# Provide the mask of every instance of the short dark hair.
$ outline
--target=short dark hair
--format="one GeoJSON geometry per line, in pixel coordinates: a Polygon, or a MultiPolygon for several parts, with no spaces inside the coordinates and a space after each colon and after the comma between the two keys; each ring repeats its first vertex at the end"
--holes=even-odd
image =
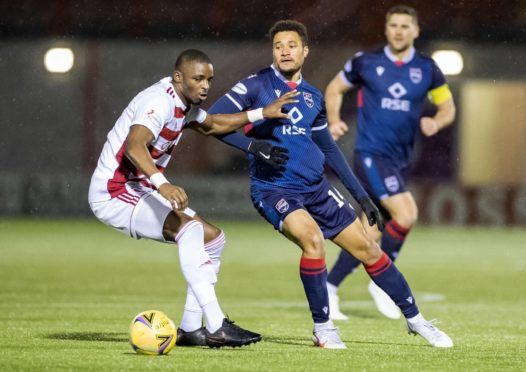
{"type": "Polygon", "coordinates": [[[304,46],[308,45],[308,35],[306,26],[300,22],[293,20],[288,19],[286,20],[282,20],[278,21],[271,27],[269,31],[269,36],[272,43],[275,35],[279,32],[290,31],[297,32],[301,39],[304,46]]]}
{"type": "Polygon", "coordinates": [[[203,52],[199,50],[195,49],[187,49],[180,53],[176,60],[175,65],[175,70],[180,70],[182,66],[187,63],[194,62],[207,63],[211,64],[210,58],[203,52]]]}
{"type": "Polygon", "coordinates": [[[418,16],[417,11],[413,8],[409,6],[405,5],[396,5],[388,10],[386,14],[386,21],[388,21],[391,15],[396,14],[404,14],[408,15],[412,17],[415,24],[418,24],[418,16]]]}

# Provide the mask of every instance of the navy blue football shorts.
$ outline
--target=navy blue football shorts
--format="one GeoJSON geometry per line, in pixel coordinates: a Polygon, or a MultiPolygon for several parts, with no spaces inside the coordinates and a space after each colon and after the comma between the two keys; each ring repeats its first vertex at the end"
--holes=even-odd
{"type": "Polygon", "coordinates": [[[388,197],[407,191],[405,182],[407,167],[400,167],[390,160],[379,156],[367,154],[355,150],[353,160],[354,172],[362,185],[371,197],[377,204],[382,200],[388,197]]]}
{"type": "Polygon", "coordinates": [[[325,239],[331,239],[348,226],[353,223],[357,216],[350,203],[343,197],[339,191],[335,188],[324,178],[316,190],[309,192],[301,192],[292,190],[276,188],[272,189],[266,188],[265,189],[252,187],[251,196],[253,204],[256,209],[267,221],[273,225],[275,229],[281,232],[283,221],[287,215],[296,210],[303,209],[309,213],[320,227],[325,239]]]}

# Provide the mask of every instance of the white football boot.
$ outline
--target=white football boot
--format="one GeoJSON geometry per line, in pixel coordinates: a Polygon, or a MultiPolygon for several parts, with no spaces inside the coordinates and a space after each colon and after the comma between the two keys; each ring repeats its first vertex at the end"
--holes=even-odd
{"type": "Polygon", "coordinates": [[[346,345],[342,341],[339,335],[338,328],[333,326],[323,329],[318,330],[313,332],[312,340],[315,346],[322,348],[329,349],[347,349],[346,345]]]}
{"type": "Polygon", "coordinates": [[[372,281],[371,280],[368,286],[368,290],[374,301],[378,310],[386,317],[392,319],[400,319],[401,315],[401,312],[399,308],[385,292],[372,281]]]}
{"type": "Polygon", "coordinates": [[[453,347],[453,342],[449,336],[445,333],[433,325],[437,323],[436,319],[429,321],[425,320],[422,316],[418,316],[418,320],[411,322],[407,321],[407,328],[409,334],[417,335],[418,334],[424,338],[431,346],[439,348],[448,348],[453,347]]]}
{"type": "Polygon", "coordinates": [[[329,293],[329,318],[332,320],[347,320],[350,318],[341,312],[339,304],[339,297],[337,294],[333,294],[329,293]]]}

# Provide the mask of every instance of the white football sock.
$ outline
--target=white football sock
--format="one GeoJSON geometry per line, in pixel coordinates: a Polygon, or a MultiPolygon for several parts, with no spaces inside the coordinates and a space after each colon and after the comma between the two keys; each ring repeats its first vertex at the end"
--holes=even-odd
{"type": "Polygon", "coordinates": [[[421,313],[419,313],[415,316],[407,319],[407,320],[410,324],[414,324],[425,321],[425,319],[421,313]]]}
{"type": "Polygon", "coordinates": [[[186,303],[185,303],[183,315],[181,320],[180,327],[183,331],[188,332],[194,331],[202,327],[202,323],[203,313],[201,307],[190,286],[187,286],[187,292],[186,303]]]}
{"type": "MultiPolygon", "coordinates": [[[[187,332],[196,330],[202,326],[202,310],[193,292],[190,287],[188,287],[186,301],[180,327],[183,330],[187,332]]],[[[218,275],[221,263],[220,257],[226,242],[225,236],[222,230],[217,237],[204,245],[205,250],[211,259],[215,273],[218,275]]]]}
{"type": "Polygon", "coordinates": [[[328,282],[327,281],[327,286],[328,294],[333,295],[337,295],[338,291],[338,287],[328,282]]]}
{"type": "Polygon", "coordinates": [[[218,303],[214,287],[217,277],[210,258],[204,249],[204,233],[203,226],[200,222],[193,220],[183,226],[175,238],[179,247],[179,258],[182,271],[184,276],[203,312],[205,317],[207,329],[213,333],[221,326],[222,322],[225,317],[218,303]]]}
{"type": "Polygon", "coordinates": [[[221,263],[220,258],[226,242],[225,234],[222,230],[217,237],[211,241],[205,244],[204,248],[211,260],[213,264],[216,275],[219,273],[221,263]]]}
{"type": "Polygon", "coordinates": [[[333,329],[335,328],[334,323],[330,320],[324,323],[314,323],[314,332],[317,332],[323,330],[329,329],[333,329]]]}

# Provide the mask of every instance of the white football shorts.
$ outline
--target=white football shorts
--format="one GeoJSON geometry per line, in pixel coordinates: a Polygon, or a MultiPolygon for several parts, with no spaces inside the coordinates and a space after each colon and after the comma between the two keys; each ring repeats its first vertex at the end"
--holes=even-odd
{"type": "MultiPolygon", "coordinates": [[[[104,223],[129,236],[139,239],[143,238],[155,240],[162,242],[173,243],[164,239],[163,234],[163,226],[167,216],[172,210],[171,204],[161,195],[157,191],[134,182],[130,182],[126,184],[127,192],[109,200],[97,202],[91,202],[90,207],[97,218],[104,223]]],[[[194,217],[196,213],[191,208],[186,208],[183,212],[190,217],[194,217]]]]}

